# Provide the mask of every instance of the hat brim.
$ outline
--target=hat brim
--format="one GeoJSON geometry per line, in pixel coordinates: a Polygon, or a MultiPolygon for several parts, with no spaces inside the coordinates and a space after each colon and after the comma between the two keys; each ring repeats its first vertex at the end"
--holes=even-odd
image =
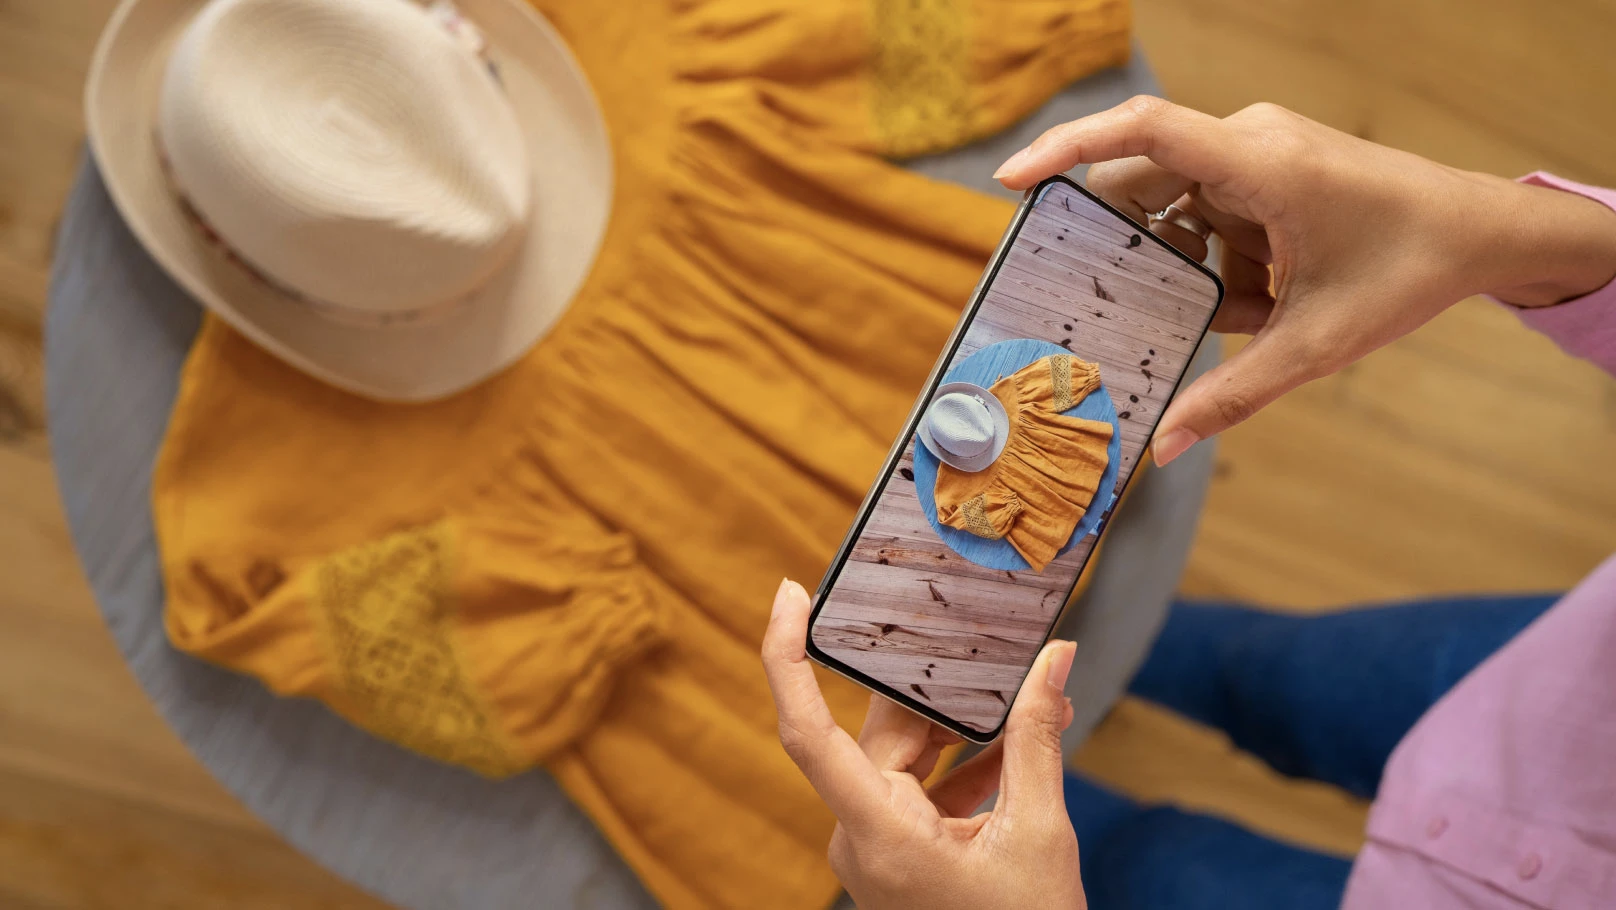
{"type": "Polygon", "coordinates": [[[941,461],[959,470],[969,473],[977,473],[989,467],[999,458],[1007,444],[1009,429],[1008,415],[1001,401],[989,390],[969,382],[952,382],[941,385],[934,393],[923,415],[917,434],[927,449],[941,461]],[[979,397],[987,408],[994,424],[994,441],[991,447],[978,455],[966,458],[948,452],[935,442],[929,424],[924,416],[941,396],[957,392],[979,397]]]}
{"type": "Polygon", "coordinates": [[[526,4],[509,0],[457,0],[460,10],[487,34],[493,59],[525,137],[534,181],[532,219],[512,260],[472,298],[442,316],[423,323],[375,328],[340,324],[281,294],[225,260],[188,220],[164,179],[154,136],[161,82],[172,47],[205,0],[124,0],[103,33],[92,62],[85,98],[89,143],[115,205],[146,250],[189,294],[253,341],[295,367],[340,388],[381,400],[426,401],[449,396],[493,375],[518,360],[562,315],[591,269],[606,230],[612,200],[612,156],[604,119],[583,71],[557,32],[526,4]]]}

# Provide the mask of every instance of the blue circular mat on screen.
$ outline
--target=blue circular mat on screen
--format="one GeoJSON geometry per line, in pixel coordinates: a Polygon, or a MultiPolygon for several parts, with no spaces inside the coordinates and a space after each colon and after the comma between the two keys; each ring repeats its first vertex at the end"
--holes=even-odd
{"type": "MultiPolygon", "coordinates": [[[[984,567],[1005,570],[1029,570],[1030,566],[1006,540],[990,540],[941,524],[937,518],[934,497],[939,461],[916,436],[914,443],[914,471],[918,497],[928,522],[946,545],[965,559],[984,567]]],[[[943,378],[943,382],[969,382],[985,388],[1037,360],[1050,355],[1071,352],[1055,343],[1032,339],[1016,339],[990,345],[952,367],[943,378]]],[[[1115,487],[1120,456],[1120,432],[1117,415],[1108,393],[1103,384],[1063,414],[1111,424],[1113,433],[1108,452],[1108,464],[1100,480],[1093,502],[1075,528],[1072,536],[1060,552],[1065,553],[1094,530],[1115,501],[1115,487]]]]}

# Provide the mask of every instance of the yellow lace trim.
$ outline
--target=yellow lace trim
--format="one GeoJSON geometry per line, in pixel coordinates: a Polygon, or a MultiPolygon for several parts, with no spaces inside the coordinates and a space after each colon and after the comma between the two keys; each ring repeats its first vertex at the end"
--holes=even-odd
{"type": "Polygon", "coordinates": [[[1058,413],[1062,413],[1075,407],[1072,377],[1072,355],[1054,355],[1049,358],[1053,390],[1053,410],[1058,413]]]}
{"type": "Polygon", "coordinates": [[[1002,539],[1013,524],[1022,507],[1018,497],[1012,496],[1008,499],[1002,511],[1005,521],[1006,531],[998,531],[987,516],[985,495],[980,494],[961,504],[960,511],[966,525],[965,530],[978,537],[993,540],[1002,539]]]}
{"type": "Polygon", "coordinates": [[[971,138],[969,96],[969,49],[966,0],[871,0],[874,51],[872,65],[872,112],[876,137],[884,154],[905,157],[956,147],[971,138]]]}
{"type": "Polygon", "coordinates": [[[325,631],[335,663],[342,704],[355,714],[354,721],[374,734],[432,758],[499,778],[521,770],[527,766],[505,743],[471,687],[452,642],[448,555],[451,535],[444,522],[404,531],[333,554],[318,566],[315,582],[314,613],[325,631]]]}

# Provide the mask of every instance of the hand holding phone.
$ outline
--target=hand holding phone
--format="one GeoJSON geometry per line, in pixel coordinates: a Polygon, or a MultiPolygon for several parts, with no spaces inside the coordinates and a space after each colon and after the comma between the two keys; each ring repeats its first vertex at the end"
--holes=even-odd
{"type": "Polygon", "coordinates": [[[998,736],[1016,694],[1073,590],[1222,297],[1222,285],[1211,272],[1064,177],[1054,177],[1030,190],[946,347],[818,592],[806,649],[811,658],[972,741],[986,743],[998,736]]]}
{"type": "Polygon", "coordinates": [[[1616,213],[1568,181],[1540,173],[1516,181],[1448,166],[1339,131],[1273,104],[1259,103],[1222,118],[1142,95],[1112,109],[1053,127],[994,174],[1007,188],[1022,189],[1080,164],[1094,164],[1086,179],[1096,193],[1136,219],[1177,200],[1189,200],[1221,239],[1220,272],[1229,289],[1213,330],[1255,335],[1250,344],[1185,389],[1163,420],[1154,453],[1163,464],[1193,443],[1221,433],[1304,383],[1332,374],[1413,331],[1462,299],[1484,293],[1523,308],[1552,305],[1590,293],[1612,281],[1616,268],[1616,213]]]}
{"type": "Polygon", "coordinates": [[[787,580],[778,591],[763,646],[763,659],[777,707],[783,746],[839,820],[829,848],[831,867],[861,910],[922,908],[948,910],[997,906],[1082,910],[1085,906],[1075,832],[1065,810],[1060,735],[1073,716],[1062,691],[1074,655],[1071,642],[1052,642],[1042,650],[1014,703],[1004,739],[926,788],[924,783],[953,737],[931,722],[877,695],[857,742],[835,723],[821,694],[804,648],[810,604],[803,587],[787,580]],[[995,791],[1002,794],[990,813],[972,814],[995,791]]]}

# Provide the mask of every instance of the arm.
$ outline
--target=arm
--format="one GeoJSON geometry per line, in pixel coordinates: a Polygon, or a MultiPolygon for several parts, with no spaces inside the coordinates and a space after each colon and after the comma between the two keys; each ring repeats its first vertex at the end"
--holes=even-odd
{"type": "Polygon", "coordinates": [[[1551,337],[1566,352],[1590,361],[1616,376],[1616,190],[1592,187],[1540,172],[1526,176],[1520,183],[1528,194],[1520,201],[1530,207],[1522,218],[1537,218],[1536,245],[1524,245],[1519,275],[1538,275],[1535,281],[1497,288],[1492,295],[1501,302],[1516,308],[1524,324],[1551,337]]]}

